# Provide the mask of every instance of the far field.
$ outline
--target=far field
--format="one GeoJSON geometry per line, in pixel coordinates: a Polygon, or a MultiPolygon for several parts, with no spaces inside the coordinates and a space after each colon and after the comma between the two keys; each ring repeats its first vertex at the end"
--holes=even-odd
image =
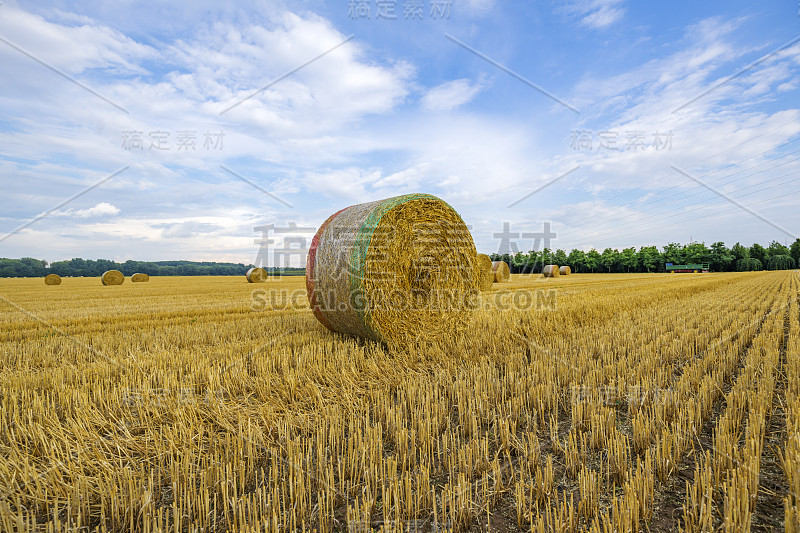
{"type": "Polygon", "coordinates": [[[0,531],[435,531],[710,530],[794,531],[800,484],[800,278],[795,271],[717,274],[580,274],[552,279],[518,274],[485,294],[466,336],[401,352],[329,333],[314,318],[307,305],[302,276],[249,285],[243,277],[154,277],[147,283],[103,287],[97,278],[65,278],[60,286],[46,286],[41,279],[0,279],[0,531]]]}

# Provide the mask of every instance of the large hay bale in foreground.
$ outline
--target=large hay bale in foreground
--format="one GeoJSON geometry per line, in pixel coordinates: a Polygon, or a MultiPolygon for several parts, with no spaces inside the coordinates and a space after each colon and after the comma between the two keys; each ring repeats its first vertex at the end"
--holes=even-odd
{"type": "Polygon", "coordinates": [[[56,274],[48,274],[44,279],[46,285],[60,285],[62,280],[60,276],[56,274]]]}
{"type": "Polygon", "coordinates": [[[492,262],[489,256],[485,254],[477,254],[477,264],[479,284],[479,290],[484,291],[491,289],[494,279],[494,272],[492,266],[492,262]]]}
{"type": "Polygon", "coordinates": [[[124,276],[120,271],[116,270],[109,270],[102,275],[101,280],[103,285],[119,285],[123,284],[124,280],[124,276]]]}
{"type": "Polygon", "coordinates": [[[566,276],[571,274],[571,268],[568,266],[560,266],[559,271],[560,275],[566,276]]]}
{"type": "Polygon", "coordinates": [[[494,279],[492,280],[496,283],[509,281],[510,277],[510,269],[507,263],[503,261],[492,261],[492,267],[494,279]]]}
{"type": "Polygon", "coordinates": [[[255,267],[249,269],[246,274],[246,278],[249,283],[259,283],[267,281],[267,271],[263,268],[259,267],[255,267]]]}
{"type": "Polygon", "coordinates": [[[131,281],[134,282],[149,282],[149,275],[144,273],[134,273],[131,277],[131,281]]]}
{"type": "Polygon", "coordinates": [[[546,265],[543,270],[543,273],[545,277],[558,277],[560,274],[559,266],[558,265],[554,265],[550,264],[552,265],[546,265]]]}
{"type": "Polygon", "coordinates": [[[312,240],[307,260],[306,285],[310,304],[317,319],[331,331],[401,346],[420,340],[435,340],[458,333],[467,328],[472,311],[477,307],[478,279],[476,266],[477,254],[472,237],[458,213],[444,201],[427,194],[410,194],[352,206],[336,212],[323,223],[312,240]]]}

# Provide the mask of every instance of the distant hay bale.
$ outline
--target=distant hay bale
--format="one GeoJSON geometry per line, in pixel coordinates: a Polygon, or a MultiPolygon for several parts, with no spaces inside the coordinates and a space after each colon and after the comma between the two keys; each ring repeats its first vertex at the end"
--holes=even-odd
{"type": "Polygon", "coordinates": [[[561,266],[559,269],[559,273],[564,276],[572,274],[571,273],[571,268],[568,266],[561,266]]]}
{"type": "Polygon", "coordinates": [[[479,287],[481,291],[485,291],[491,289],[494,279],[494,272],[492,266],[492,262],[489,256],[485,254],[477,254],[477,263],[479,283],[479,287]]]}
{"type": "Polygon", "coordinates": [[[44,279],[46,285],[60,285],[62,280],[60,276],[56,274],[48,274],[44,279]]]}
{"type": "Polygon", "coordinates": [[[323,223],[312,240],[307,258],[306,285],[310,305],[316,318],[331,331],[386,343],[391,346],[405,346],[418,341],[435,341],[462,332],[468,327],[472,311],[476,308],[479,283],[476,249],[471,234],[458,213],[444,201],[429,194],[410,194],[352,206],[334,213],[323,223]]]}
{"type": "Polygon", "coordinates": [[[259,267],[255,267],[249,269],[246,274],[246,278],[249,283],[258,283],[265,282],[268,278],[267,271],[263,268],[259,267]]]}
{"type": "Polygon", "coordinates": [[[131,282],[149,282],[149,275],[144,273],[134,273],[131,277],[131,282]]]}
{"type": "Polygon", "coordinates": [[[546,265],[543,270],[543,273],[545,277],[558,277],[560,274],[559,266],[558,265],[554,265],[550,264],[552,265],[546,265]]]}
{"type": "Polygon", "coordinates": [[[493,282],[497,283],[509,281],[510,277],[510,269],[507,263],[503,261],[492,261],[493,278],[493,282]]]}
{"type": "Polygon", "coordinates": [[[110,285],[119,285],[123,284],[124,280],[124,276],[120,271],[116,270],[109,270],[104,273],[101,278],[102,284],[107,286],[110,285]]]}

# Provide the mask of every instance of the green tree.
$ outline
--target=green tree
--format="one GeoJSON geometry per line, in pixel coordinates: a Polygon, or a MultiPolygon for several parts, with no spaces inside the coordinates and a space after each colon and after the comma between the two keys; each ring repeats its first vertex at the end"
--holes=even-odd
{"type": "Polygon", "coordinates": [[[540,261],[540,257],[539,253],[534,250],[530,250],[527,256],[525,272],[530,273],[539,271],[538,264],[540,261]]]}
{"type": "Polygon", "coordinates": [[[738,264],[738,260],[749,258],[750,256],[750,252],[748,248],[744,246],[738,242],[731,247],[731,252],[733,256],[733,260],[734,264],[738,264]]]}
{"type": "Polygon", "coordinates": [[[731,251],[727,249],[724,242],[719,241],[712,244],[710,252],[710,261],[709,261],[711,269],[717,272],[728,271],[730,270],[734,260],[734,256],[731,251]]]}
{"type": "Polygon", "coordinates": [[[797,238],[790,247],[790,255],[794,260],[796,265],[800,263],[800,238],[797,238]]]}
{"type": "Polygon", "coordinates": [[[760,261],[762,265],[766,264],[767,258],[766,251],[764,247],[757,243],[754,243],[749,250],[751,258],[756,259],[760,261]]]}
{"type": "Polygon", "coordinates": [[[617,265],[619,253],[616,249],[606,248],[603,252],[601,256],[601,265],[605,268],[609,274],[617,265]]]}
{"type": "Polygon", "coordinates": [[[688,263],[710,263],[711,255],[710,250],[701,242],[695,242],[685,246],[684,251],[685,261],[688,263]]]}
{"type": "Polygon", "coordinates": [[[787,254],[782,255],[772,255],[769,259],[767,268],[770,270],[786,270],[795,268],[795,262],[793,258],[787,254]]]}
{"type": "Polygon", "coordinates": [[[773,256],[782,255],[790,255],[790,251],[789,248],[783,245],[778,242],[773,240],[767,248],[766,251],[767,259],[773,256]]]}
{"type": "Polygon", "coordinates": [[[0,258],[0,277],[17,277],[17,261],[12,259],[0,258]]]}
{"type": "Polygon", "coordinates": [[[46,275],[48,273],[46,269],[47,264],[45,261],[23,256],[18,262],[18,270],[20,271],[20,275],[26,277],[37,277],[46,275]]]}
{"type": "Polygon", "coordinates": [[[636,268],[637,264],[637,259],[636,250],[633,246],[622,250],[620,254],[620,262],[621,266],[627,269],[627,272],[630,272],[631,268],[636,268]]]}
{"type": "Polygon", "coordinates": [[[669,243],[663,247],[663,260],[666,262],[670,262],[674,264],[683,264],[687,261],[685,261],[684,247],[677,243],[669,243]]]}
{"type": "Polygon", "coordinates": [[[747,257],[749,258],[740,259],[737,263],[737,270],[741,272],[744,271],[758,271],[763,270],[763,266],[760,260],[753,258],[747,257]]]}
{"type": "Polygon", "coordinates": [[[521,252],[517,252],[512,258],[511,262],[509,265],[512,273],[519,273],[524,272],[527,264],[527,255],[521,252]]]}
{"type": "Polygon", "coordinates": [[[651,246],[647,247],[641,247],[638,254],[639,263],[645,271],[652,272],[658,265],[661,261],[661,255],[656,246],[651,246]]]}
{"type": "Polygon", "coordinates": [[[595,268],[596,268],[600,265],[601,257],[600,253],[596,251],[593,247],[585,256],[585,266],[593,273],[595,268]]]}
{"type": "Polygon", "coordinates": [[[553,256],[554,263],[560,266],[567,265],[568,261],[566,253],[563,249],[558,249],[553,256]]]}
{"type": "Polygon", "coordinates": [[[582,250],[574,249],[569,253],[568,259],[568,263],[571,268],[574,272],[578,272],[582,270],[586,267],[586,254],[582,250]]]}

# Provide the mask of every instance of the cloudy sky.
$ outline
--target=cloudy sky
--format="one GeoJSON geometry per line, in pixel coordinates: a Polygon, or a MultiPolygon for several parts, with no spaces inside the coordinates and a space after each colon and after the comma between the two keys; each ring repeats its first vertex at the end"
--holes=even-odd
{"type": "MultiPolygon", "coordinates": [[[[149,260],[182,259],[254,262],[258,248],[256,226],[299,227],[298,237],[309,237],[326,217],[345,206],[411,192],[429,192],[449,202],[472,228],[479,251],[496,252],[504,222],[515,233],[541,232],[546,221],[554,232],[553,249],[624,247],[690,241],[791,242],[800,231],[800,86],[800,20],[797,3],[739,1],[647,3],[616,0],[549,2],[474,0],[327,0],[238,2],[236,6],[201,0],[184,7],[177,2],[5,0],[0,7],[0,257],[33,256],[51,261],[74,257],[149,260]]],[[[520,237],[515,243],[522,252],[534,247],[533,239],[520,237]]],[[[286,232],[277,232],[270,246],[281,248],[286,232]]]]}

